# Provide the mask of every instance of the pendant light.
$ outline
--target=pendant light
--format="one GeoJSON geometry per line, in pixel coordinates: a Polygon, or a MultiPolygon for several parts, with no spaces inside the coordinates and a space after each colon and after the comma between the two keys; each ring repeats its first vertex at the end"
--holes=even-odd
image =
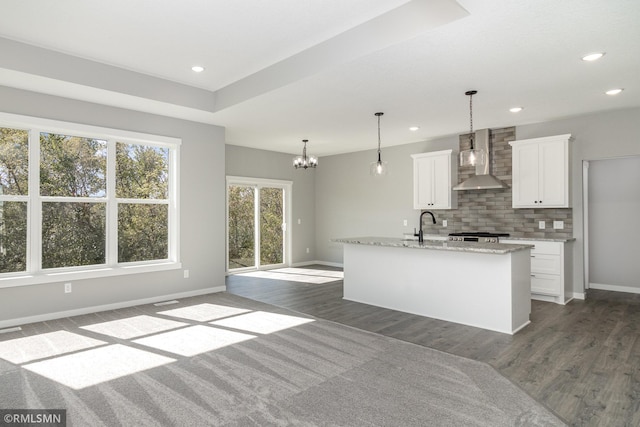
{"type": "Polygon", "coordinates": [[[306,145],[308,141],[307,139],[301,140],[304,144],[303,152],[301,156],[296,156],[293,160],[293,164],[296,169],[303,168],[305,169],[310,168],[316,168],[318,164],[318,158],[315,156],[310,156],[312,155],[307,156],[306,145]]]}
{"type": "Polygon", "coordinates": [[[477,164],[485,164],[485,154],[483,150],[474,148],[474,141],[475,135],[473,131],[473,120],[472,99],[473,95],[477,94],[477,90],[465,91],[465,95],[469,96],[470,125],[470,149],[461,151],[459,157],[460,162],[460,166],[474,166],[477,164]]]}
{"type": "Polygon", "coordinates": [[[370,174],[374,176],[382,176],[387,175],[388,171],[388,167],[387,162],[383,162],[381,159],[381,147],[380,124],[380,117],[385,113],[378,112],[374,114],[377,116],[378,122],[378,142],[377,161],[370,163],[370,174]]]}

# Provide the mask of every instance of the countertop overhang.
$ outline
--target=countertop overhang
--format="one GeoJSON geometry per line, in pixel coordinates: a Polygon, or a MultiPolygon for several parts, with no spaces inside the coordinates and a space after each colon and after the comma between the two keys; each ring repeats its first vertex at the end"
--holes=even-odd
{"type": "Polygon", "coordinates": [[[422,243],[414,240],[407,240],[399,238],[379,237],[350,237],[348,238],[335,238],[330,241],[340,243],[403,248],[416,249],[437,250],[480,253],[491,254],[505,254],[522,250],[531,249],[534,245],[522,244],[480,243],[476,242],[457,242],[437,240],[426,240],[422,243]]]}

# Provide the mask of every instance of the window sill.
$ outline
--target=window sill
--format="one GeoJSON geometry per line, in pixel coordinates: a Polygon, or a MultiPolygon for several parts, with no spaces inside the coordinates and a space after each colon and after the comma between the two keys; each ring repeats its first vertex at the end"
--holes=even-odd
{"type": "Polygon", "coordinates": [[[50,283],[65,282],[76,280],[82,280],[134,274],[174,270],[181,269],[182,266],[180,262],[167,261],[163,262],[129,265],[122,265],[109,267],[103,266],[98,266],[94,268],[70,271],[62,271],[58,272],[54,271],[42,272],[35,274],[19,274],[0,278],[0,288],[7,288],[50,283]]]}

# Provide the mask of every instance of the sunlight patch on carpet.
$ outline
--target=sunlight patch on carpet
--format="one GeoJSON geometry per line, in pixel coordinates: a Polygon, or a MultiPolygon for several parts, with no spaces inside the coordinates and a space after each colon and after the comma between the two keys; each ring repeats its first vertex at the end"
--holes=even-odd
{"type": "Polygon", "coordinates": [[[69,332],[64,330],[46,333],[0,342],[0,358],[15,364],[19,364],[50,357],[107,344],[106,342],[69,332]]]}
{"type": "Polygon", "coordinates": [[[205,303],[201,304],[180,308],[158,312],[158,314],[197,321],[209,321],[249,312],[250,310],[227,306],[205,303]]]}
{"type": "Polygon", "coordinates": [[[139,339],[132,341],[138,344],[188,357],[214,350],[254,338],[256,336],[200,325],[190,327],[139,339]]]}
{"type": "Polygon", "coordinates": [[[223,326],[255,333],[267,334],[315,321],[312,319],[260,311],[254,312],[216,321],[210,323],[214,325],[223,326]]]}
{"type": "Polygon", "coordinates": [[[26,365],[22,366],[28,370],[77,390],[170,363],[176,361],[174,359],[118,344],[103,347],[26,365]]]}
{"type": "Polygon", "coordinates": [[[181,322],[145,315],[141,315],[132,317],[90,325],[83,326],[80,328],[90,331],[122,339],[129,339],[166,331],[189,325],[188,323],[181,322]]]}

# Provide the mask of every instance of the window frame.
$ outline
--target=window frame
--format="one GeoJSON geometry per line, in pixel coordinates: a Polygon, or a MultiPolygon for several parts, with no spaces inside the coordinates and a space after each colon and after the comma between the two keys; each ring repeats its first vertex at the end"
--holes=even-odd
{"type": "Polygon", "coordinates": [[[2,201],[18,201],[27,203],[27,238],[26,271],[20,272],[0,273],[0,288],[85,279],[170,270],[181,269],[179,241],[179,171],[181,139],[177,138],[94,126],[5,113],[0,112],[0,127],[24,130],[29,132],[29,146],[28,150],[29,174],[28,195],[0,196],[2,201]],[[42,206],[44,202],[79,202],[102,203],[106,204],[106,225],[105,264],[42,269],[42,206]],[[106,197],[64,197],[40,195],[40,132],[98,139],[107,141],[106,197]],[[118,253],[117,227],[118,204],[130,202],[141,203],[168,204],[168,258],[164,260],[155,260],[119,263],[117,259],[118,253]],[[142,202],[138,199],[116,198],[116,146],[117,142],[121,143],[168,148],[168,199],[152,199],[142,202]]]}
{"type": "MultiPolygon", "coordinates": [[[[225,256],[226,263],[225,268],[227,275],[251,271],[257,271],[289,266],[292,262],[293,229],[290,225],[292,222],[293,181],[285,180],[262,178],[244,177],[227,175],[226,180],[225,194],[226,192],[225,215],[226,219],[225,256]],[[255,188],[254,201],[254,246],[257,250],[260,240],[260,225],[258,220],[259,212],[260,189],[265,187],[270,188],[282,188],[284,192],[283,232],[284,230],[283,251],[283,262],[279,264],[273,264],[263,265],[258,262],[257,265],[249,267],[229,269],[229,186],[243,186],[255,188]]],[[[257,251],[253,256],[257,258],[257,251]]]]}

